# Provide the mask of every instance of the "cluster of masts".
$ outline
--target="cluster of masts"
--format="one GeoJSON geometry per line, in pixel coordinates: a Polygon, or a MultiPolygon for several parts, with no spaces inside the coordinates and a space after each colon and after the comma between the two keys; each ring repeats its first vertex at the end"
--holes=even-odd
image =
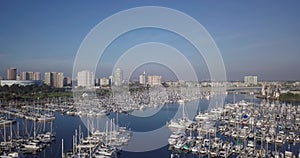
{"type": "Polygon", "coordinates": [[[215,109],[209,112],[201,112],[195,116],[194,122],[185,118],[183,118],[178,121],[172,121],[168,125],[173,132],[168,141],[170,145],[170,149],[174,152],[170,157],[175,157],[180,155],[180,153],[189,153],[201,156],[218,157],[228,157],[232,155],[240,157],[293,157],[300,156],[299,146],[300,144],[300,106],[295,106],[283,104],[264,102],[260,104],[256,104],[242,101],[236,104],[226,104],[223,108],[215,109]]]}
{"type": "Polygon", "coordinates": [[[266,86],[268,85],[263,85],[261,91],[261,97],[268,99],[279,99],[279,98],[281,91],[279,87],[277,86],[272,86],[270,85],[266,86]]]}
{"type": "Polygon", "coordinates": [[[13,106],[5,106],[1,107],[0,113],[4,116],[0,118],[0,124],[2,137],[0,145],[0,157],[18,157],[24,154],[37,154],[42,151],[48,146],[55,140],[55,134],[52,130],[52,122],[55,118],[51,112],[44,109],[39,109],[39,106],[31,105],[33,106],[25,106],[15,105],[13,106]],[[21,118],[19,119],[24,121],[17,121],[11,118],[21,118]],[[21,129],[19,124],[23,122],[22,127],[21,125],[21,129]]]}
{"type": "Polygon", "coordinates": [[[30,107],[28,106],[26,107],[21,107],[21,109],[13,108],[3,108],[1,109],[1,113],[6,114],[17,117],[22,118],[29,120],[41,122],[47,121],[53,121],[55,118],[53,114],[47,113],[40,113],[33,111],[28,110],[27,107],[30,107]]]}
{"type": "Polygon", "coordinates": [[[178,88],[174,87],[169,88],[159,87],[153,87],[148,90],[142,92],[138,92],[130,93],[125,89],[119,89],[110,96],[102,98],[93,97],[86,93],[85,97],[81,97],[75,100],[74,104],[74,108],[70,108],[65,112],[70,115],[86,116],[93,117],[101,117],[106,115],[110,112],[121,113],[129,113],[135,110],[144,110],[148,108],[157,108],[162,105],[171,103],[175,103],[183,98],[187,101],[198,100],[196,99],[204,98],[208,99],[212,96],[217,95],[217,93],[206,91],[200,91],[199,87],[182,87],[178,88]]]}
{"type": "Polygon", "coordinates": [[[47,131],[45,122],[43,123],[43,127],[38,128],[37,125],[38,123],[35,121],[31,121],[33,124],[33,133],[29,132],[28,129],[26,121],[24,124],[24,129],[20,128],[20,126],[19,122],[13,121],[9,119],[7,121],[7,118],[5,123],[4,123],[0,125],[2,128],[0,133],[2,134],[2,140],[0,144],[0,157],[11,158],[20,157],[20,155],[27,154],[36,154],[42,151],[48,146],[55,140],[55,133],[53,133],[52,128],[52,122],[50,122],[50,131],[47,131]],[[8,122],[10,122],[8,126],[6,122],[8,122]],[[16,122],[16,126],[12,124],[16,122]]]}
{"type": "Polygon", "coordinates": [[[3,108],[2,112],[9,113],[18,117],[39,121],[49,120],[53,120],[53,116],[38,114],[32,114],[31,111],[48,111],[53,112],[57,111],[71,115],[94,117],[102,117],[109,114],[109,112],[129,113],[135,110],[144,110],[148,108],[157,108],[162,105],[170,103],[176,103],[179,99],[185,98],[185,101],[189,101],[203,98],[208,99],[218,93],[207,90],[202,90],[198,87],[173,87],[165,88],[161,86],[152,87],[148,90],[130,93],[129,94],[128,89],[124,89],[118,90],[112,95],[98,98],[89,96],[90,94],[86,92],[86,97],[82,97],[73,99],[66,98],[46,99],[41,99],[33,101],[28,101],[22,102],[14,101],[7,103],[3,103],[3,105],[10,105],[7,107],[19,106],[17,107],[22,107],[22,110],[26,110],[29,112],[20,111],[20,108],[14,109],[13,111],[4,109],[3,108]]]}
{"type": "Polygon", "coordinates": [[[91,158],[89,157],[96,158],[114,158],[118,157],[119,152],[121,148],[127,145],[131,137],[131,132],[124,127],[119,127],[116,123],[114,119],[108,120],[106,121],[106,125],[105,130],[101,132],[98,128],[94,129],[93,120],[91,124],[88,118],[87,123],[88,131],[88,135],[84,138],[80,125],[78,132],[75,129],[75,134],[73,137],[73,142],[72,151],[64,153],[63,151],[62,156],[64,158],[91,158]]]}

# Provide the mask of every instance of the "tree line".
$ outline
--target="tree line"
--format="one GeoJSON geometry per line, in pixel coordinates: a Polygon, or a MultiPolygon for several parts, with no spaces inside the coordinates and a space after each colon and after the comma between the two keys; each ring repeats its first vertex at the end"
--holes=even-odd
{"type": "Polygon", "coordinates": [[[67,92],[64,88],[57,88],[51,87],[45,84],[40,86],[38,85],[31,85],[23,86],[15,84],[11,86],[3,85],[5,86],[0,86],[0,100],[3,101],[8,101],[15,100],[19,101],[32,100],[42,99],[54,97],[68,97],[72,96],[72,93],[71,92],[67,92]]]}

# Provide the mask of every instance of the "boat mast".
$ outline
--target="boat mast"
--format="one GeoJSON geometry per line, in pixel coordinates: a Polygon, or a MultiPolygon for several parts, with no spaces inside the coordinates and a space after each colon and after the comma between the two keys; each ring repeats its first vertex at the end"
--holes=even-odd
{"type": "Polygon", "coordinates": [[[19,140],[19,122],[17,122],[17,137],[19,140]]]}
{"type": "Polygon", "coordinates": [[[99,130],[100,132],[99,125],[99,119],[97,117],[96,122],[96,130],[99,130]]]}
{"type": "Polygon", "coordinates": [[[111,146],[112,142],[112,138],[113,128],[113,123],[111,118],[111,120],[110,123],[111,121],[110,128],[110,138],[109,143],[111,146]]]}
{"type": "Polygon", "coordinates": [[[51,120],[50,125],[50,131],[52,135],[53,132],[53,122],[51,120]]]}
{"type": "Polygon", "coordinates": [[[235,96],[236,92],[233,92],[233,102],[235,105],[236,100],[235,102],[235,96]]]}
{"type": "MultiPolygon", "coordinates": [[[[77,144],[78,139],[77,134],[77,129],[75,129],[75,133],[74,142],[74,146],[78,145],[77,144]]],[[[80,142],[80,139],[79,140],[80,142]]],[[[74,153],[74,152],[73,151],[73,153],[74,153]]]]}
{"type": "Polygon", "coordinates": [[[91,126],[91,135],[94,131],[94,119],[92,119],[91,126]]]}
{"type": "Polygon", "coordinates": [[[33,120],[34,124],[34,139],[36,139],[36,122],[34,121],[33,120]]]}
{"type": "Polygon", "coordinates": [[[105,136],[106,134],[105,138],[106,140],[106,144],[105,145],[109,144],[108,143],[108,120],[106,120],[106,129],[105,136]]]}
{"type": "Polygon", "coordinates": [[[73,144],[72,149],[73,153],[75,153],[75,144],[76,146],[75,141],[76,138],[73,134],[73,139],[72,146],[73,144]]]}
{"type": "Polygon", "coordinates": [[[46,120],[45,114],[42,116],[44,117],[43,126],[43,132],[45,132],[45,128],[46,120]]]}
{"type": "Polygon", "coordinates": [[[81,141],[81,125],[79,125],[79,131],[78,135],[79,139],[79,144],[81,141]]]}
{"type": "Polygon", "coordinates": [[[62,153],[61,157],[64,158],[64,147],[63,138],[62,140],[62,153]]]}
{"type": "MultiPolygon", "coordinates": [[[[119,116],[119,111],[117,107],[116,121],[117,129],[118,127],[118,121],[119,117],[118,114],[119,116]]],[[[117,131],[119,130],[118,128],[117,131]]]]}
{"type": "Polygon", "coordinates": [[[90,132],[90,128],[89,121],[89,117],[87,120],[87,133],[88,131],[87,135],[89,138],[90,134],[89,135],[90,132]]]}
{"type": "Polygon", "coordinates": [[[4,122],[4,129],[3,127],[4,131],[4,142],[6,142],[6,127],[4,122]]]}
{"type": "Polygon", "coordinates": [[[12,122],[10,122],[10,141],[12,142],[13,135],[12,128],[12,122]]]}

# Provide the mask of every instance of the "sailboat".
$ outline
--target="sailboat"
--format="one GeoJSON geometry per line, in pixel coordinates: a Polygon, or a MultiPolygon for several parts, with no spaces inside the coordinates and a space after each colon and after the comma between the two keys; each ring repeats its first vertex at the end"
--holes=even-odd
{"type": "Polygon", "coordinates": [[[182,112],[182,118],[180,118],[177,120],[178,119],[173,119],[168,123],[167,124],[168,127],[171,128],[175,129],[179,129],[183,130],[190,126],[193,122],[194,121],[189,120],[185,111],[185,105],[183,100],[178,100],[178,102],[182,107],[183,111],[182,112]]]}

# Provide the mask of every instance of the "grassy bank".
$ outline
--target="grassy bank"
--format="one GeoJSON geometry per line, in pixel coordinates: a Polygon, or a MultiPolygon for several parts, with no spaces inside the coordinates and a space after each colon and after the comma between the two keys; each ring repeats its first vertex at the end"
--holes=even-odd
{"type": "Polygon", "coordinates": [[[66,89],[60,88],[55,88],[45,85],[39,86],[35,85],[23,86],[15,85],[11,85],[13,86],[4,86],[0,87],[0,100],[5,101],[17,100],[21,101],[28,100],[47,99],[47,98],[70,97],[72,96],[72,92],[68,92],[64,90],[66,89]]]}
{"type": "Polygon", "coordinates": [[[288,102],[293,101],[297,101],[298,102],[299,101],[300,103],[300,94],[295,94],[288,92],[289,93],[284,93],[280,94],[279,100],[282,101],[290,101],[288,102]]]}

